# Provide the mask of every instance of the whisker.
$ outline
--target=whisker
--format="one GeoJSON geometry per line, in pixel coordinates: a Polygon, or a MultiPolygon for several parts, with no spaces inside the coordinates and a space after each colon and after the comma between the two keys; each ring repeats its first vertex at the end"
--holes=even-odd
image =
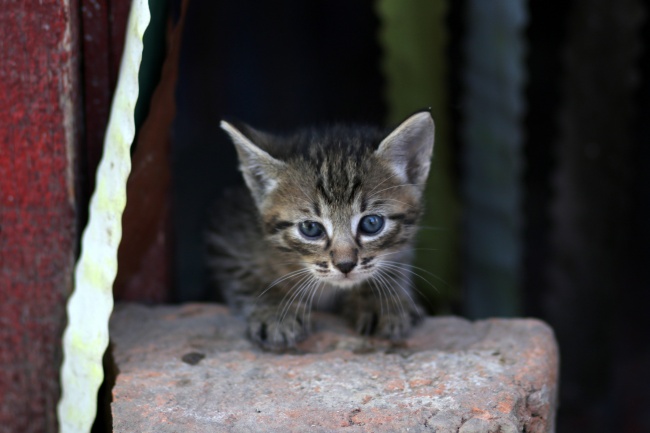
{"type": "Polygon", "coordinates": [[[409,183],[405,183],[403,184],[397,185],[385,188],[381,190],[376,192],[368,197],[369,198],[371,198],[380,193],[384,191],[385,191],[396,188],[408,186],[417,186],[426,185],[423,183],[417,184],[409,183]]]}
{"type": "Polygon", "coordinates": [[[388,198],[384,198],[383,201],[389,201],[396,202],[409,207],[414,207],[414,205],[412,204],[407,203],[396,199],[388,198]]]}
{"type": "MultiPolygon", "coordinates": [[[[409,287],[415,291],[420,297],[422,301],[426,302],[429,307],[433,308],[432,304],[425,293],[418,289],[417,285],[415,284],[407,273],[404,273],[405,269],[396,268],[392,268],[388,267],[388,269],[381,269],[385,272],[389,273],[394,272],[398,272],[401,276],[405,277],[405,281],[408,283],[409,287]]],[[[427,281],[428,284],[432,285],[432,286],[439,294],[439,289],[427,281]]]]}
{"type": "Polygon", "coordinates": [[[398,254],[407,252],[422,251],[440,251],[439,249],[429,248],[406,248],[399,250],[376,255],[375,258],[378,258],[390,255],[398,254]]]}
{"type": "Polygon", "coordinates": [[[374,288],[373,293],[374,295],[376,292],[376,296],[379,298],[380,308],[380,314],[382,315],[384,314],[383,299],[382,292],[383,294],[383,289],[379,286],[379,282],[374,280],[377,278],[374,276],[369,279],[369,281],[374,288]]]}
{"type": "Polygon", "coordinates": [[[309,269],[298,269],[300,270],[293,271],[286,274],[284,276],[280,277],[273,282],[266,288],[260,293],[257,296],[258,298],[262,296],[270,290],[270,289],[288,279],[295,277],[299,275],[304,274],[309,272],[309,269]]]}
{"type": "Polygon", "coordinates": [[[404,272],[416,276],[422,280],[434,289],[438,294],[441,291],[432,283],[424,277],[416,272],[410,269],[404,267],[396,266],[398,265],[382,262],[382,265],[389,269],[391,269],[399,272],[403,275],[408,275],[404,272]]]}
{"type": "MultiPolygon", "coordinates": [[[[403,294],[405,294],[409,301],[414,312],[418,310],[417,305],[413,299],[410,293],[394,276],[390,274],[387,270],[381,269],[379,270],[384,272],[386,277],[393,281],[401,290],[403,294]]],[[[404,280],[411,288],[413,285],[409,278],[404,280]]],[[[405,313],[402,309],[402,313],[405,314],[405,313]]]]}
{"type": "Polygon", "coordinates": [[[313,289],[318,282],[317,282],[316,278],[312,277],[308,283],[306,283],[302,294],[298,302],[300,304],[296,310],[296,318],[298,313],[298,310],[302,310],[302,318],[303,322],[308,312],[309,300],[310,297],[313,293],[313,289]]]}
{"type": "MultiPolygon", "coordinates": [[[[307,199],[303,197],[298,196],[294,196],[290,198],[293,200],[299,200],[309,207],[312,203],[307,199]]],[[[302,185],[298,185],[298,187],[305,197],[310,197],[314,194],[311,194],[306,191],[305,190],[302,185]]]]}
{"type": "Polygon", "coordinates": [[[309,275],[304,276],[286,292],[279,305],[283,305],[282,309],[278,318],[278,324],[284,321],[285,316],[293,303],[303,291],[305,286],[314,276],[307,274],[309,275]],[[285,303],[285,300],[290,293],[291,295],[285,303]],[[294,290],[297,285],[299,287],[294,290]]]}
{"type": "MultiPolygon", "coordinates": [[[[394,173],[394,174],[388,177],[376,185],[375,186],[368,194],[372,194],[377,188],[389,180],[399,175],[397,174],[399,173],[394,173]]],[[[372,196],[373,195],[369,196],[372,197],[372,196]]],[[[380,190],[379,192],[381,192],[380,190]]]]}
{"type": "MultiPolygon", "coordinates": [[[[298,184],[298,187],[303,194],[307,197],[312,197],[313,195],[306,191],[305,190],[303,186],[303,185],[298,184]]],[[[293,198],[297,198],[303,201],[303,203],[307,204],[309,208],[310,205],[311,206],[312,203],[308,200],[300,197],[295,197],[293,198]]]]}
{"type": "Polygon", "coordinates": [[[422,279],[429,284],[433,286],[434,285],[425,278],[406,266],[405,264],[397,262],[392,263],[387,261],[382,261],[379,267],[381,268],[385,268],[389,270],[399,271],[399,274],[405,276],[412,275],[417,276],[422,279]]]}
{"type": "Polygon", "coordinates": [[[298,321],[298,315],[301,309],[302,311],[302,318],[301,318],[303,326],[308,326],[309,322],[309,317],[306,321],[305,318],[309,316],[311,305],[310,300],[314,293],[313,289],[316,285],[318,283],[316,279],[312,276],[311,280],[307,283],[305,285],[302,291],[303,292],[298,301],[298,306],[295,310],[294,321],[298,321]]]}
{"type": "MultiPolygon", "coordinates": [[[[403,266],[412,269],[416,269],[425,273],[436,279],[443,284],[448,288],[450,287],[449,283],[448,283],[433,273],[423,268],[410,264],[400,262],[392,261],[382,260],[382,263],[385,263],[393,265],[403,266]]],[[[413,273],[421,278],[424,278],[420,275],[413,273]]]]}
{"type": "Polygon", "coordinates": [[[309,289],[313,291],[312,292],[311,296],[309,297],[308,304],[307,321],[305,323],[309,326],[311,326],[311,314],[313,310],[313,301],[316,293],[319,293],[319,300],[322,293],[321,289],[324,287],[323,281],[319,282],[317,280],[316,284],[313,289],[309,289]]]}
{"type": "Polygon", "coordinates": [[[399,311],[400,315],[405,314],[403,306],[401,302],[399,302],[399,296],[395,289],[389,282],[383,274],[380,268],[378,274],[377,272],[377,277],[382,281],[387,293],[387,297],[392,301],[394,308],[395,306],[395,311],[399,311]]]}

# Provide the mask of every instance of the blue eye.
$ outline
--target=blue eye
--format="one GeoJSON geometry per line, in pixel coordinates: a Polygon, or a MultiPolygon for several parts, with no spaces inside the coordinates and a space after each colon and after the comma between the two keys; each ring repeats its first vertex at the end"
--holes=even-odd
{"type": "Polygon", "coordinates": [[[320,238],[324,235],[325,231],[323,226],[319,223],[312,221],[304,221],[299,223],[299,230],[303,236],[309,239],[316,239],[320,238]]]}
{"type": "Polygon", "coordinates": [[[377,233],[383,228],[384,224],[384,218],[380,216],[376,215],[367,215],[362,218],[359,223],[359,229],[363,234],[372,235],[377,233]]]}

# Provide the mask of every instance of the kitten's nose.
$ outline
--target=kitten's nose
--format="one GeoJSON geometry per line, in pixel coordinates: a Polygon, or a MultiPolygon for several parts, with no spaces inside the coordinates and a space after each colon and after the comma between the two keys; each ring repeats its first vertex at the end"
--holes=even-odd
{"type": "Polygon", "coordinates": [[[345,261],[335,264],[335,265],[342,273],[347,274],[356,266],[356,262],[349,261],[345,261]]]}

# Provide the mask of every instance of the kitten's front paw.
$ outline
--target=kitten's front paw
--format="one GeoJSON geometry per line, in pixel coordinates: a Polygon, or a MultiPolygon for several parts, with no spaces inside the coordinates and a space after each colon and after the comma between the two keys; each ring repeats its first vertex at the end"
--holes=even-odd
{"type": "Polygon", "coordinates": [[[394,310],[381,312],[373,309],[359,313],[356,323],[356,329],[360,334],[367,335],[374,335],[379,337],[397,341],[403,340],[407,338],[414,326],[421,322],[425,315],[424,309],[416,305],[412,305],[411,307],[393,311],[394,310]]]}
{"type": "Polygon", "coordinates": [[[265,349],[274,350],[281,350],[293,347],[299,342],[305,339],[308,334],[307,326],[303,322],[294,312],[290,311],[280,320],[277,311],[272,309],[266,309],[261,311],[257,311],[251,314],[248,319],[248,327],[247,332],[250,339],[265,349]]]}

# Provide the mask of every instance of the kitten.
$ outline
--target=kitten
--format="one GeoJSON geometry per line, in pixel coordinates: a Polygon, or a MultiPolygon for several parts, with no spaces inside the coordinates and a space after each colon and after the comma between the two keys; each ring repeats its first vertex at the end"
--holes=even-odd
{"type": "Polygon", "coordinates": [[[281,349],[293,346],[308,335],[309,313],[314,303],[333,294],[341,301],[340,311],[349,319],[358,332],[396,340],[404,338],[424,313],[411,290],[410,273],[411,245],[423,207],[422,193],[429,171],[434,142],[434,121],[428,112],[420,112],[411,116],[389,134],[373,128],[337,126],[320,130],[304,130],[286,138],[275,137],[251,128],[222,121],[221,126],[230,136],[235,145],[248,192],[243,188],[229,191],[217,205],[206,236],[209,269],[212,281],[221,291],[229,305],[247,318],[249,337],[264,348],[281,349]]]}

